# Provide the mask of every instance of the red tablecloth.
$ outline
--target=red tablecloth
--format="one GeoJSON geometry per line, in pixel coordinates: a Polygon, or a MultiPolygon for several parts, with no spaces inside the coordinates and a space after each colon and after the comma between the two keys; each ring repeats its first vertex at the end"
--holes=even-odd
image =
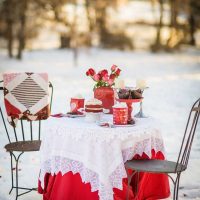
{"type": "MultiPolygon", "coordinates": [[[[62,176],[61,173],[52,176],[51,174],[47,173],[45,176],[44,189],[41,188],[40,181],[39,183],[38,192],[43,195],[43,200],[99,200],[98,191],[94,192],[91,192],[91,187],[89,183],[82,183],[81,177],[80,177],[79,173],[73,175],[71,171],[62,176]]],[[[166,198],[170,196],[170,190],[168,178],[166,175],[160,174],[140,173],[139,182],[139,188],[137,196],[133,194],[136,186],[135,181],[135,177],[133,177],[129,191],[129,200],[135,200],[133,199],[142,200],[154,200],[166,198]]],[[[123,191],[116,188],[113,189],[114,194],[113,199],[116,200],[126,200],[127,184],[127,180],[126,178],[122,180],[123,182],[123,191]]],[[[164,159],[164,155],[160,152],[156,153],[152,149],[152,155],[151,159],[164,159]]],[[[142,156],[136,155],[133,159],[149,159],[147,155],[143,154],[142,156]]]]}

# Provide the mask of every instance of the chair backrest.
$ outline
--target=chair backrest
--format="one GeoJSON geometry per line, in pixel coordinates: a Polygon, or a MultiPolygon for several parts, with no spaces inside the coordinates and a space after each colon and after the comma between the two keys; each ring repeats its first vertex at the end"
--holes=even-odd
{"type": "MultiPolygon", "coordinates": [[[[31,140],[40,140],[41,136],[41,120],[33,121],[28,121],[22,118],[18,121],[17,126],[18,127],[12,126],[11,126],[7,119],[7,115],[3,113],[6,113],[5,109],[5,105],[3,105],[4,104],[0,105],[0,113],[4,127],[9,143],[13,142],[31,140]]],[[[53,86],[50,81],[49,83],[50,95],[49,94],[50,108],[50,112],[51,110],[52,103],[53,97],[53,86]]],[[[4,88],[3,85],[3,81],[0,81],[0,88],[1,96],[3,97],[4,88]]]]}
{"type": "Polygon", "coordinates": [[[193,105],[189,114],[189,115],[186,126],[182,142],[178,158],[176,168],[176,173],[178,168],[178,163],[183,165],[181,166],[187,168],[189,158],[193,141],[197,126],[199,118],[200,112],[200,97],[193,105]]]}

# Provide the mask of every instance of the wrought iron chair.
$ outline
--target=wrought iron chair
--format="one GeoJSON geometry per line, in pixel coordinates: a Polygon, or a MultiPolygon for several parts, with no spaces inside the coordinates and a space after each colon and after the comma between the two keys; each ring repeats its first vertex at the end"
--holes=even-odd
{"type": "MultiPolygon", "coordinates": [[[[133,175],[137,175],[137,183],[136,192],[138,192],[139,173],[141,172],[156,173],[167,174],[172,181],[174,185],[174,188],[173,199],[176,200],[178,199],[179,184],[181,173],[187,169],[188,162],[192,145],[192,144],[196,130],[197,124],[199,119],[200,111],[200,97],[194,104],[191,109],[186,126],[186,127],[182,141],[181,147],[179,153],[178,158],[176,162],[165,160],[130,160],[125,163],[125,166],[127,170],[132,169],[133,173],[129,175],[128,172],[128,188],[129,190],[131,180],[133,176],[133,175]],[[171,174],[175,174],[175,178],[172,177],[171,174]]],[[[129,195],[127,191],[127,196],[127,200],[129,199],[129,195]]]]}
{"type": "MultiPolygon", "coordinates": [[[[10,153],[11,163],[10,168],[11,166],[11,178],[12,182],[11,189],[9,193],[10,195],[12,191],[12,190],[16,188],[16,200],[17,200],[19,196],[23,195],[37,189],[38,188],[34,188],[20,187],[19,184],[18,173],[19,167],[18,169],[19,160],[21,156],[24,152],[30,152],[39,151],[41,143],[41,120],[35,121],[28,121],[21,119],[20,119],[18,123],[17,128],[12,126],[7,122],[6,118],[3,113],[4,109],[1,105],[0,107],[0,112],[2,120],[5,130],[9,143],[5,146],[6,151],[10,153]],[[19,194],[19,190],[25,190],[25,192],[19,194]],[[15,183],[14,180],[14,168],[15,170],[15,183]],[[29,138],[28,137],[28,132],[30,133],[29,138]],[[13,161],[15,161],[15,166],[13,162],[13,161]],[[37,131],[35,131],[36,129],[37,127],[37,131]]],[[[53,86],[49,81],[50,95],[50,111],[51,109],[52,102],[53,96],[53,86]]],[[[0,89],[3,94],[3,88],[1,85],[0,89]]],[[[3,84],[3,81],[0,81],[1,84],[3,84]]]]}

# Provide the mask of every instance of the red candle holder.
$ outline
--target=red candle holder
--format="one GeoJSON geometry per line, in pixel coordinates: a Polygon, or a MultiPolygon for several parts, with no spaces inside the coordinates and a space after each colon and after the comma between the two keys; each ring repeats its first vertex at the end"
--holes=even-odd
{"type": "Polygon", "coordinates": [[[115,99],[119,102],[123,102],[127,104],[128,110],[128,124],[134,124],[135,122],[134,117],[133,119],[132,114],[133,106],[132,108],[133,103],[136,103],[141,102],[143,98],[139,99],[115,99]]]}
{"type": "Polygon", "coordinates": [[[118,125],[126,125],[128,121],[128,110],[127,106],[126,108],[117,108],[113,107],[113,124],[118,125]]]}
{"type": "Polygon", "coordinates": [[[77,113],[78,111],[78,109],[83,108],[84,108],[84,99],[72,98],[71,99],[70,104],[71,112],[73,113],[77,113]]]}

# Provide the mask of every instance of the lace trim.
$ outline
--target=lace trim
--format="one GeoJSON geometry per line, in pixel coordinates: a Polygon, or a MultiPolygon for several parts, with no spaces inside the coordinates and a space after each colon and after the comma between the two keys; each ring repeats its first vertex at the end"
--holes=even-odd
{"type": "Polygon", "coordinates": [[[59,156],[56,156],[42,163],[41,164],[41,172],[40,177],[41,185],[44,189],[44,177],[46,173],[51,173],[52,175],[57,174],[61,171],[62,175],[63,175],[71,171],[74,174],[79,173],[82,179],[82,183],[90,183],[92,192],[98,191],[99,199],[102,200],[113,200],[113,188],[117,188],[122,190],[122,179],[127,177],[126,171],[124,165],[126,161],[131,159],[137,154],[142,155],[142,153],[146,153],[150,159],[151,157],[151,151],[153,148],[156,152],[161,151],[164,155],[164,146],[163,141],[159,138],[155,138],[151,137],[153,138],[145,139],[141,142],[136,143],[134,147],[128,148],[122,151],[123,162],[118,165],[116,169],[112,172],[108,178],[109,180],[107,186],[99,181],[99,175],[95,172],[85,167],[83,163],[78,161],[73,160],[59,156]]]}

